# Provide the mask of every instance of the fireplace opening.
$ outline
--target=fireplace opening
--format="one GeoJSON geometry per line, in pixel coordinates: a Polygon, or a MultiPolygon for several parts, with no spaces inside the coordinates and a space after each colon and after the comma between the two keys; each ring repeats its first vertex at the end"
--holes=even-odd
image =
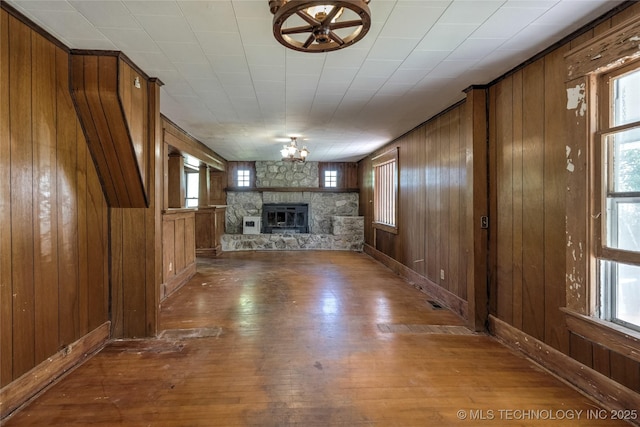
{"type": "Polygon", "coordinates": [[[275,233],[309,233],[308,218],[308,204],[304,203],[289,203],[287,204],[263,204],[262,225],[262,233],[270,234],[275,233]]]}

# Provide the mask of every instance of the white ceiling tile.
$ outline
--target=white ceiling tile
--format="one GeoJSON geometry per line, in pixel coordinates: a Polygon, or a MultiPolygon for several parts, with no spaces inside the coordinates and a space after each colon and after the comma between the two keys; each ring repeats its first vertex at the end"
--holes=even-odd
{"type": "Polygon", "coordinates": [[[235,32],[197,32],[195,34],[202,49],[205,54],[225,56],[226,55],[238,55],[239,52],[243,52],[242,40],[239,34],[235,32]]]}
{"type": "Polygon", "coordinates": [[[358,68],[337,68],[325,67],[320,78],[322,82],[327,82],[331,83],[336,82],[351,82],[355,77],[359,70],[358,68]]]}
{"type": "Polygon", "coordinates": [[[238,90],[240,92],[239,96],[243,97],[247,96],[245,91],[249,90],[253,93],[253,87],[250,75],[247,71],[246,73],[218,73],[216,74],[218,78],[227,91],[229,92],[230,89],[234,90],[238,90]]]}
{"type": "Polygon", "coordinates": [[[284,67],[260,66],[250,66],[250,70],[253,82],[265,82],[272,83],[276,82],[283,83],[285,82],[285,71],[284,67]]]}
{"type": "Polygon", "coordinates": [[[325,65],[329,67],[358,67],[362,65],[369,53],[369,49],[360,49],[361,45],[357,44],[350,48],[326,53],[325,65]]]}
{"type": "Polygon", "coordinates": [[[481,24],[505,3],[504,0],[487,1],[475,0],[455,0],[440,18],[439,23],[444,24],[481,24]]]}
{"type": "Polygon", "coordinates": [[[184,18],[171,16],[154,16],[140,15],[136,18],[151,37],[158,42],[187,43],[195,43],[197,40],[184,18]]]}
{"type": "Polygon", "coordinates": [[[487,55],[502,45],[506,41],[503,39],[483,39],[469,38],[459,45],[447,58],[447,60],[479,60],[487,55]]]}
{"type": "Polygon", "coordinates": [[[196,64],[186,63],[174,63],[176,68],[185,79],[215,79],[215,75],[211,67],[208,62],[196,64]]]}
{"type": "Polygon", "coordinates": [[[404,2],[397,5],[387,20],[379,36],[393,38],[421,38],[426,34],[433,24],[435,24],[446,9],[446,5],[432,6],[435,3],[443,3],[441,2],[410,2],[406,6],[404,2]]]}
{"type": "Polygon", "coordinates": [[[179,1],[178,4],[193,31],[196,32],[237,32],[237,25],[233,7],[230,1],[179,1]]]}
{"type": "Polygon", "coordinates": [[[64,0],[34,0],[24,1],[16,2],[15,1],[15,5],[20,9],[32,11],[74,11],[75,9],[68,1],[64,0]]]}
{"type": "Polygon", "coordinates": [[[244,45],[273,46],[279,46],[284,51],[286,48],[278,43],[273,36],[272,28],[270,19],[258,18],[242,18],[237,21],[241,38],[244,45]]]}
{"type": "Polygon", "coordinates": [[[509,7],[505,7],[500,9],[486,21],[473,33],[472,37],[477,38],[499,38],[506,39],[513,36],[546,12],[546,8],[531,8],[509,7]]]}
{"type": "Polygon", "coordinates": [[[225,73],[249,73],[249,69],[244,56],[219,56],[214,57],[209,55],[207,57],[213,69],[216,74],[225,73]]]}
{"type": "Polygon", "coordinates": [[[63,39],[86,40],[106,40],[105,36],[81,14],[74,10],[70,11],[50,10],[38,10],[30,10],[30,14],[35,18],[37,22],[48,28],[52,29],[53,34],[63,39]],[[65,33],[60,35],[52,28],[58,28],[65,33]]]}
{"type": "Polygon", "coordinates": [[[476,30],[476,25],[472,24],[435,24],[428,33],[420,42],[416,47],[416,50],[447,51],[452,51],[476,30]]]}
{"type": "Polygon", "coordinates": [[[245,53],[249,66],[256,65],[277,67],[278,66],[285,66],[285,52],[281,47],[275,46],[258,46],[253,45],[245,47],[245,53]]]}
{"type": "Polygon", "coordinates": [[[189,63],[206,63],[207,61],[206,57],[203,53],[198,43],[194,43],[170,42],[162,41],[156,42],[162,51],[172,62],[189,63]]]}
{"type": "Polygon", "coordinates": [[[133,15],[138,15],[168,16],[173,17],[182,16],[182,13],[176,1],[170,0],[124,0],[124,4],[133,15]]]}
{"type": "Polygon", "coordinates": [[[388,60],[403,60],[411,53],[418,43],[420,41],[416,39],[384,38],[380,37],[376,41],[368,57],[369,59],[388,60]]]}
{"type": "Polygon", "coordinates": [[[424,78],[431,68],[427,69],[416,69],[400,68],[389,78],[385,86],[390,85],[413,85],[420,81],[423,77],[424,78]]]}
{"type": "Polygon", "coordinates": [[[142,29],[120,28],[100,28],[100,31],[110,40],[115,44],[119,50],[126,52],[136,51],[139,52],[160,52],[160,49],[153,39],[142,29]]]}
{"type": "Polygon", "coordinates": [[[175,67],[171,61],[162,53],[132,51],[127,54],[132,61],[146,72],[164,70],[175,70],[175,67]]]}
{"type": "Polygon", "coordinates": [[[140,27],[137,22],[120,1],[97,1],[91,2],[74,0],[69,2],[94,25],[98,27],[115,28],[124,28],[139,29],[140,27]]]}
{"type": "Polygon", "coordinates": [[[429,70],[433,68],[449,56],[451,52],[447,50],[437,51],[423,51],[415,50],[408,56],[399,68],[402,69],[412,69],[429,70]]]}
{"type": "Polygon", "coordinates": [[[399,60],[378,60],[370,59],[364,62],[357,75],[357,79],[365,77],[382,77],[386,79],[392,75],[398,68],[403,62],[399,60]]]}

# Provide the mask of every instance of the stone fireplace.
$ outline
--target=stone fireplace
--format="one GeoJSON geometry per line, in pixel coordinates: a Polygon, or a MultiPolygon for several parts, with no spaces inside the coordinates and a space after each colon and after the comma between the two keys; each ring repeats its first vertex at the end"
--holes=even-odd
{"type": "Polygon", "coordinates": [[[297,164],[275,161],[256,161],[256,190],[227,191],[226,226],[222,241],[223,251],[248,250],[289,250],[312,249],[343,250],[362,250],[364,239],[364,218],[358,216],[359,196],[357,192],[323,191],[318,184],[318,162],[308,162],[304,164],[297,164]],[[261,234],[243,235],[243,217],[260,217],[262,221],[261,234]]]}

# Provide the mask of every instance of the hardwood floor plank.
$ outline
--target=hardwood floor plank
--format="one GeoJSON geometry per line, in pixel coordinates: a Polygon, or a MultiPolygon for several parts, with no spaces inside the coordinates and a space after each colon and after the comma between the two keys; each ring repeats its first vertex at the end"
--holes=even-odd
{"type": "MultiPolygon", "coordinates": [[[[199,259],[197,275],[162,303],[159,339],[115,341],[6,422],[6,426],[64,425],[243,426],[478,426],[478,416],[492,414],[496,426],[520,426],[532,424],[515,417],[514,411],[584,411],[581,419],[573,420],[571,426],[624,426],[611,420],[586,419],[584,413],[596,404],[490,337],[482,334],[448,334],[465,325],[462,319],[449,310],[435,310],[427,301],[428,297],[363,253],[310,251],[306,252],[249,252],[225,253],[214,259],[199,259]],[[408,326],[382,331],[379,324],[408,326]]],[[[534,426],[559,426],[558,420],[537,419],[534,426]]]]}

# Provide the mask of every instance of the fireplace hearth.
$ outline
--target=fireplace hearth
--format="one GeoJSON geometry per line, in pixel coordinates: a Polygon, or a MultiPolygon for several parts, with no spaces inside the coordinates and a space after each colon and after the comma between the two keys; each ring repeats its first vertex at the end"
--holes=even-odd
{"type": "Polygon", "coordinates": [[[278,203],[272,204],[268,203],[263,205],[262,220],[262,233],[268,234],[277,233],[309,233],[308,208],[308,203],[288,203],[284,204],[278,203]]]}

